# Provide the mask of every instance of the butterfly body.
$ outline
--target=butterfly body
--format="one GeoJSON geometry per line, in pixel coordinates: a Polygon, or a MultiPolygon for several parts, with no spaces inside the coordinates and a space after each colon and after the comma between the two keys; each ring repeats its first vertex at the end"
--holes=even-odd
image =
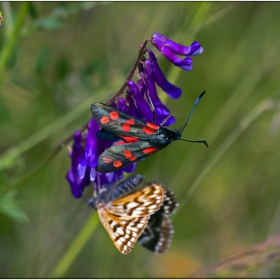
{"type": "Polygon", "coordinates": [[[156,181],[151,181],[139,186],[139,183],[145,178],[141,175],[137,175],[131,177],[117,185],[106,185],[95,193],[93,198],[88,201],[89,206],[91,206],[97,209],[99,217],[103,225],[109,234],[114,243],[121,253],[125,254],[129,253],[140,236],[147,226],[150,215],[154,214],[161,206],[165,196],[165,191],[161,184],[156,181]]]}
{"type": "MultiPolygon", "coordinates": [[[[99,157],[98,165],[95,169],[99,172],[104,173],[112,172],[128,165],[138,160],[140,160],[161,150],[176,140],[185,140],[191,142],[203,142],[207,146],[206,140],[190,140],[181,138],[181,131],[185,128],[186,124],[179,130],[173,130],[136,118],[108,105],[100,103],[95,103],[91,105],[92,116],[97,121],[101,128],[101,130],[97,133],[97,137],[107,140],[111,140],[116,141],[113,145],[105,150],[99,157]]],[[[203,95],[203,93],[197,100],[193,108],[193,109],[203,95]]]]}

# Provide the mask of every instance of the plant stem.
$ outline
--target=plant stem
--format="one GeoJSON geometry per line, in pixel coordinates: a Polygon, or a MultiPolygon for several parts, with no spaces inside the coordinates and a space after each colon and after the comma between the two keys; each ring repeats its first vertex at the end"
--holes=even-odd
{"type": "MultiPolygon", "coordinates": [[[[245,131],[252,122],[264,112],[273,108],[273,102],[269,100],[264,100],[255,107],[239,124],[226,139],[219,147],[215,153],[215,154],[205,166],[202,171],[199,175],[194,181],[182,199],[180,206],[183,207],[187,200],[193,193],[203,180],[209,173],[214,166],[232,145],[235,141],[241,134],[241,133],[245,131]]],[[[179,213],[177,211],[175,215],[179,213]]]]}
{"type": "Polygon", "coordinates": [[[68,249],[57,264],[51,274],[50,278],[59,278],[63,277],[65,273],[69,268],[77,256],[83,248],[95,229],[98,223],[98,217],[97,212],[94,212],[83,227],[83,228],[73,241],[69,248],[68,249]]]}
{"type": "Polygon", "coordinates": [[[16,43],[19,36],[18,36],[23,24],[25,17],[28,12],[28,2],[23,2],[20,9],[18,13],[17,19],[10,37],[9,37],[0,54],[0,79],[1,79],[5,69],[7,63],[14,49],[16,43]]]}
{"type": "Polygon", "coordinates": [[[141,59],[144,54],[145,50],[145,48],[147,44],[150,40],[150,39],[146,40],[145,40],[143,44],[142,44],[137,58],[136,61],[125,82],[118,92],[106,103],[109,105],[110,105],[122,94],[126,87],[129,80],[131,80],[133,76],[135,73],[137,66],[138,66],[141,59]]]}

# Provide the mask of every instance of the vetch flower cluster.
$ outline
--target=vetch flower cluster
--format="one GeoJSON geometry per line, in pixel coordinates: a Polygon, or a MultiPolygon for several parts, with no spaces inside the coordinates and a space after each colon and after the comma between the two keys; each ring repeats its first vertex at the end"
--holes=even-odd
{"type": "Polygon", "coordinates": [[[184,46],[177,43],[167,38],[160,34],[156,33],[152,36],[151,43],[171,62],[176,66],[180,67],[181,69],[189,71],[192,70],[192,60],[189,56],[195,56],[200,54],[203,52],[203,48],[201,46],[199,42],[193,42],[191,46],[184,46]],[[183,59],[177,56],[178,55],[185,56],[185,58],[183,59]]]}
{"type": "MultiPolygon", "coordinates": [[[[179,98],[183,91],[178,87],[172,84],[167,80],[159,66],[155,55],[151,50],[145,49],[145,52],[138,63],[138,78],[136,82],[131,79],[126,81],[127,88],[125,93],[112,99],[109,105],[118,109],[136,118],[139,118],[160,125],[169,126],[175,122],[175,118],[171,114],[169,109],[160,99],[157,92],[157,86],[163,90],[170,98],[175,99],[179,98]]],[[[100,128],[95,120],[93,118],[88,124],[87,134],[80,131],[75,132],[72,150],[69,154],[71,161],[71,166],[67,173],[66,177],[71,187],[72,193],[76,199],[82,196],[84,188],[93,184],[94,188],[100,188],[106,184],[116,183],[124,177],[124,172],[134,172],[136,168],[136,163],[133,163],[119,170],[109,173],[98,173],[95,169],[98,163],[98,157],[103,151],[113,145],[114,141],[99,139],[96,135],[100,128]]],[[[203,49],[198,42],[194,42],[191,46],[183,46],[155,32],[150,41],[162,54],[176,66],[188,71],[192,69],[192,60],[189,56],[194,56],[203,52],[203,49]],[[185,56],[181,59],[178,55],[185,56]]]]}

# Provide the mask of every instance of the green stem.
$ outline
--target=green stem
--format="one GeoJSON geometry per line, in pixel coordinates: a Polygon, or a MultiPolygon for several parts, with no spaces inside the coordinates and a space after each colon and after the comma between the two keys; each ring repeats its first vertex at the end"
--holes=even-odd
{"type": "Polygon", "coordinates": [[[28,2],[23,2],[20,9],[18,13],[17,19],[15,24],[11,35],[5,45],[0,54],[0,80],[3,74],[7,63],[12,53],[20,31],[22,27],[25,17],[28,12],[28,2]]]}
{"type": "Polygon", "coordinates": [[[77,256],[83,248],[91,236],[96,227],[98,223],[98,217],[97,212],[94,212],[90,217],[84,226],[82,230],[76,237],[68,249],[64,254],[60,260],[55,267],[50,277],[53,278],[59,278],[63,277],[66,272],[69,268],[77,256]]]}
{"type": "Polygon", "coordinates": [[[10,5],[10,2],[4,1],[6,2],[2,2],[3,15],[5,15],[4,22],[5,20],[5,24],[3,25],[5,32],[5,40],[6,40],[11,36],[13,29],[14,23],[13,25],[12,13],[10,5]]]}

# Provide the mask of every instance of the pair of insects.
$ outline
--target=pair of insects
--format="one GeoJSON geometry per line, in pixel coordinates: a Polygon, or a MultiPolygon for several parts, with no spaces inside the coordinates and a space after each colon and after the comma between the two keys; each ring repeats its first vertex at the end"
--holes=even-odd
{"type": "Polygon", "coordinates": [[[102,139],[115,141],[113,145],[105,150],[99,157],[98,164],[96,171],[104,173],[113,172],[134,162],[140,160],[161,150],[176,140],[182,140],[192,142],[204,143],[208,147],[207,141],[203,140],[193,140],[181,138],[181,134],[187,125],[192,114],[196,106],[201,99],[205,92],[203,92],[196,100],[185,124],[178,130],[173,130],[130,116],[119,110],[107,105],[100,103],[96,103],[92,104],[91,109],[93,118],[97,121],[101,129],[96,136],[102,139]]]}
{"type": "Polygon", "coordinates": [[[98,211],[99,218],[115,245],[121,253],[128,254],[137,242],[155,253],[163,253],[169,248],[174,230],[169,215],[177,209],[178,205],[172,192],[164,187],[162,184],[156,181],[150,181],[142,185],[140,184],[145,177],[141,175],[134,175],[116,185],[106,185],[101,189],[96,190],[92,199],[88,200],[88,205],[94,208],[98,211]]]}
{"type": "MultiPolygon", "coordinates": [[[[140,187],[138,187],[144,176],[136,175],[120,183],[116,186],[112,185],[106,186],[95,194],[93,198],[89,201],[89,205],[97,209],[101,221],[114,243],[121,253],[126,254],[130,252],[136,242],[156,253],[163,253],[169,246],[172,238],[173,230],[172,223],[168,216],[175,211],[178,205],[172,193],[156,181],[149,182],[140,187]]],[[[95,170],[103,173],[112,172],[155,153],[166,147],[175,140],[203,143],[208,147],[206,140],[192,140],[181,138],[181,134],[187,125],[192,114],[196,106],[205,92],[203,92],[197,99],[194,104],[187,120],[183,126],[178,130],[171,130],[161,126],[130,116],[119,110],[107,105],[99,103],[95,103],[91,107],[93,117],[97,121],[101,128],[97,135],[100,139],[115,141],[113,145],[102,153],[99,157],[98,165],[95,170]]]]}

